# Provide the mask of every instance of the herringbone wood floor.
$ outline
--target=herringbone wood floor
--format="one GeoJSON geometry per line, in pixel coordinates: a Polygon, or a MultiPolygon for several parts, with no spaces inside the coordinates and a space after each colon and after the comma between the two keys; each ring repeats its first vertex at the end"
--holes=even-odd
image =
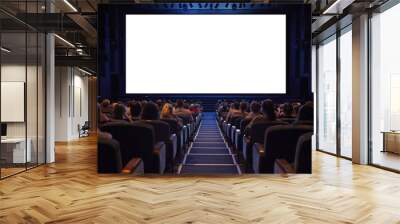
{"type": "Polygon", "coordinates": [[[86,138],[85,140],[57,145],[57,163],[37,168],[16,176],[0,181],[0,223],[179,223],[375,223],[400,223],[400,175],[367,166],[352,165],[350,161],[336,158],[316,151],[313,156],[313,175],[292,175],[287,177],[272,175],[259,176],[223,177],[139,177],[116,175],[97,175],[96,170],[96,146],[94,138],[86,138]]]}

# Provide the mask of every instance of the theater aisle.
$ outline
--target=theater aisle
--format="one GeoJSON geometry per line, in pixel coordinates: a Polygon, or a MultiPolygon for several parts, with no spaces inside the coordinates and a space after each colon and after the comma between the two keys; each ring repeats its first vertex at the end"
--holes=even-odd
{"type": "Polygon", "coordinates": [[[183,159],[182,165],[178,171],[178,174],[240,174],[240,169],[233,155],[225,142],[217,124],[215,112],[203,112],[202,119],[199,129],[191,146],[183,159]]]}

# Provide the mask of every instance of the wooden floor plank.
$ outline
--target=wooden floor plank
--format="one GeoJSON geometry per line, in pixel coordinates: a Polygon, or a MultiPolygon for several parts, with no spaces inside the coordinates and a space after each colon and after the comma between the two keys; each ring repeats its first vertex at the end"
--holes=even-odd
{"type": "Polygon", "coordinates": [[[56,144],[56,163],[40,167],[0,181],[0,223],[400,223],[400,175],[372,167],[353,164],[349,161],[318,152],[313,152],[313,174],[281,176],[277,175],[247,175],[228,177],[138,177],[126,175],[100,175],[96,173],[96,142],[94,136],[65,144],[56,144]]]}

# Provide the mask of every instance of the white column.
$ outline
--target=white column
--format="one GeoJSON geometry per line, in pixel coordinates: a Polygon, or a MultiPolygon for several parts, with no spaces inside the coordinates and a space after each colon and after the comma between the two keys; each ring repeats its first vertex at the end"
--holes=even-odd
{"type": "MultiPolygon", "coordinates": [[[[46,35],[46,163],[50,163],[55,162],[55,146],[54,142],[55,130],[55,45],[54,34],[50,33],[46,35]]],[[[46,12],[54,12],[54,6],[50,1],[46,1],[46,12]]]]}
{"type": "Polygon", "coordinates": [[[47,64],[46,79],[47,90],[46,93],[46,116],[47,114],[46,121],[46,141],[47,145],[46,152],[46,163],[51,163],[55,161],[55,147],[54,143],[55,129],[55,49],[54,34],[47,34],[46,39],[46,50],[47,48],[46,57],[47,64]]]}
{"type": "Polygon", "coordinates": [[[317,76],[316,65],[317,61],[316,60],[316,46],[314,45],[312,45],[312,85],[312,89],[314,104],[314,125],[313,130],[314,128],[314,133],[312,137],[312,150],[316,150],[316,124],[317,124],[316,120],[317,114],[316,115],[317,109],[315,102],[317,101],[316,95],[317,97],[317,93],[316,74],[317,76]]]}
{"type": "Polygon", "coordinates": [[[353,68],[352,87],[352,93],[353,97],[352,104],[352,159],[354,163],[361,164],[368,164],[368,15],[361,15],[360,17],[353,19],[352,30],[352,50],[353,54],[352,59],[353,68]]]}

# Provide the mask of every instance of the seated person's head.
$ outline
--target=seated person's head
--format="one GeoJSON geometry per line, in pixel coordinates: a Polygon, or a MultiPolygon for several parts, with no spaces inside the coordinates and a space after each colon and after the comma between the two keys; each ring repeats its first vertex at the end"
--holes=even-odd
{"type": "Polygon", "coordinates": [[[285,103],[283,106],[283,110],[284,116],[292,116],[293,112],[293,108],[292,104],[289,103],[285,103]]]}
{"type": "Polygon", "coordinates": [[[164,103],[163,100],[159,99],[156,101],[156,103],[158,107],[158,108],[162,108],[164,103]]]}
{"type": "Polygon", "coordinates": [[[183,108],[184,104],[185,103],[181,100],[177,100],[176,103],[176,108],[183,108]]]}
{"type": "Polygon", "coordinates": [[[248,107],[248,103],[243,101],[243,102],[240,103],[240,109],[242,112],[246,112],[248,107]]]}
{"type": "Polygon", "coordinates": [[[118,104],[114,105],[113,110],[113,118],[118,120],[122,120],[125,119],[126,112],[126,108],[125,105],[121,104],[116,103],[118,104]]]}
{"type": "Polygon", "coordinates": [[[296,116],[298,113],[299,109],[301,106],[301,104],[299,103],[292,103],[293,108],[293,112],[296,116]]]}
{"type": "Polygon", "coordinates": [[[250,104],[250,108],[251,112],[255,113],[259,113],[261,109],[261,105],[256,101],[254,101],[250,104]]]}
{"type": "Polygon", "coordinates": [[[276,117],[274,103],[272,102],[273,101],[268,99],[263,101],[261,106],[262,110],[262,112],[267,119],[272,121],[276,120],[276,117]]]}
{"type": "Polygon", "coordinates": [[[133,117],[140,117],[140,116],[142,109],[141,104],[139,102],[135,101],[134,101],[132,102],[131,102],[129,106],[130,106],[130,110],[132,118],[133,117]]]}
{"type": "Polygon", "coordinates": [[[173,108],[171,104],[167,103],[165,104],[164,105],[161,111],[161,118],[167,117],[172,115],[173,111],[173,108]]]}
{"type": "Polygon", "coordinates": [[[240,103],[236,101],[233,103],[232,102],[233,107],[232,105],[232,109],[239,110],[240,108],[240,103]]]}
{"type": "Polygon", "coordinates": [[[144,120],[158,120],[159,118],[159,112],[158,108],[156,104],[152,102],[149,102],[145,104],[142,111],[141,118],[144,120]]]}
{"type": "Polygon", "coordinates": [[[113,108],[110,100],[106,99],[102,101],[101,104],[101,108],[100,108],[102,112],[110,115],[111,117],[113,109],[113,108]]]}
{"type": "Polygon", "coordinates": [[[114,110],[114,108],[120,103],[115,102],[111,104],[112,109],[114,110]]]}
{"type": "Polygon", "coordinates": [[[106,99],[104,99],[101,104],[102,107],[105,108],[110,106],[110,100],[106,99]]]}
{"type": "Polygon", "coordinates": [[[299,111],[297,117],[297,122],[302,121],[313,122],[313,114],[314,110],[313,108],[313,104],[312,102],[308,102],[304,104],[304,105],[299,108],[299,111]]]}
{"type": "Polygon", "coordinates": [[[223,104],[222,111],[223,112],[228,112],[229,110],[228,106],[226,103],[224,106],[223,104]]]}

